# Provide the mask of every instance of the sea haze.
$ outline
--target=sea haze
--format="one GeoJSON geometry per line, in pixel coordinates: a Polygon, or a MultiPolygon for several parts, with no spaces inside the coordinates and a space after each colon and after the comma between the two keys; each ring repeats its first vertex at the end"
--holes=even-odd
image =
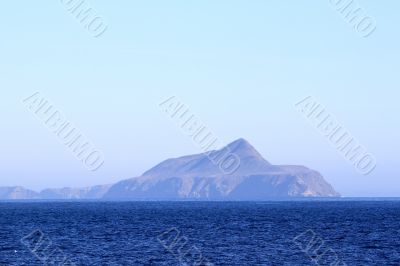
{"type": "Polygon", "coordinates": [[[20,240],[35,230],[40,230],[46,238],[50,240],[53,247],[57,247],[72,261],[77,265],[180,265],[179,257],[166,249],[160,239],[160,235],[172,228],[179,231],[180,235],[187,238],[187,249],[194,247],[213,265],[315,265],[310,257],[294,240],[306,232],[311,232],[324,243],[324,248],[333,250],[340,260],[348,265],[400,265],[400,202],[396,200],[372,201],[341,200],[332,201],[215,202],[29,202],[0,203],[0,265],[43,265],[20,240]]]}

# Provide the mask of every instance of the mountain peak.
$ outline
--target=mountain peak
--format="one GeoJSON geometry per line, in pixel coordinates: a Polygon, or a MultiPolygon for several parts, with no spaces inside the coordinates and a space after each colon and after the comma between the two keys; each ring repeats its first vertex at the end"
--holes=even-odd
{"type": "Polygon", "coordinates": [[[240,138],[236,140],[227,145],[224,149],[229,149],[231,153],[237,154],[241,159],[245,159],[247,157],[252,157],[267,162],[262,156],[247,140],[243,138],[240,138]]]}
{"type": "Polygon", "coordinates": [[[228,144],[227,146],[233,146],[246,145],[251,146],[249,142],[245,139],[244,138],[240,138],[238,139],[237,139],[234,141],[228,144]]]}
{"type": "Polygon", "coordinates": [[[247,151],[251,150],[252,151],[256,151],[254,147],[245,139],[244,138],[240,138],[232,142],[225,147],[227,147],[233,151],[242,151],[247,150],[247,151]]]}

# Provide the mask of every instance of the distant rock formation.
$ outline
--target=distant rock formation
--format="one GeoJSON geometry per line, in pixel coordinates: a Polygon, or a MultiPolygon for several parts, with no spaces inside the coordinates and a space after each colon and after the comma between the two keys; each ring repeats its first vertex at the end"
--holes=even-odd
{"type": "Polygon", "coordinates": [[[97,186],[82,188],[73,188],[51,189],[46,189],[40,192],[40,198],[43,199],[101,199],[107,192],[111,185],[101,185],[97,186]]]}
{"type": "Polygon", "coordinates": [[[267,161],[244,139],[240,139],[217,151],[213,151],[208,154],[199,154],[186,156],[174,159],[168,159],[146,172],[142,176],[122,181],[117,183],[111,187],[104,197],[106,199],[133,200],[177,200],[181,199],[204,200],[260,200],[273,198],[302,197],[336,197],[340,196],[320,174],[303,166],[280,166],[272,165],[267,161]],[[209,158],[226,151],[236,154],[240,159],[240,167],[233,173],[228,175],[223,173],[217,164],[213,163],[209,158]]]}
{"type": "Polygon", "coordinates": [[[80,188],[46,189],[39,193],[19,187],[0,187],[0,199],[6,200],[25,199],[43,199],[47,200],[64,199],[72,200],[87,199],[116,200],[266,200],[276,198],[315,197],[337,197],[341,196],[333,188],[319,173],[303,166],[277,165],[272,165],[261,156],[252,145],[243,139],[238,139],[220,150],[166,160],[146,172],[141,176],[121,181],[113,185],[108,185],[80,188]],[[210,158],[223,158],[227,151],[236,155],[240,160],[240,166],[232,173],[226,174],[220,169],[220,165],[210,158]]]}
{"type": "Polygon", "coordinates": [[[39,199],[39,195],[37,192],[30,190],[23,188],[25,187],[18,186],[14,186],[16,187],[0,187],[0,199],[13,200],[35,199],[39,199]]]}
{"type": "Polygon", "coordinates": [[[112,185],[100,185],[102,186],[97,186],[82,188],[73,188],[51,189],[46,189],[38,193],[34,191],[26,189],[22,187],[0,187],[0,200],[29,200],[33,199],[46,200],[68,200],[91,199],[101,199],[112,185]]]}

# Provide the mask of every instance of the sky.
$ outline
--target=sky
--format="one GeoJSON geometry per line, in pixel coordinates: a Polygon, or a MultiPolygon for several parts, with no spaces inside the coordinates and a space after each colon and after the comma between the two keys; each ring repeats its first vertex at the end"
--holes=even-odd
{"type": "Polygon", "coordinates": [[[202,152],[160,108],[159,103],[171,96],[176,96],[214,132],[221,142],[227,144],[239,138],[246,138],[270,163],[303,165],[319,171],[336,190],[348,197],[400,196],[399,143],[400,130],[399,79],[400,54],[399,1],[357,1],[364,12],[376,21],[376,30],[364,39],[332,5],[332,1],[242,1],[229,0],[179,1],[92,1],[83,4],[91,6],[107,27],[103,34],[96,38],[67,9],[64,1],[6,1],[0,11],[1,46],[0,55],[0,85],[2,97],[0,108],[1,133],[0,144],[0,186],[20,185],[35,190],[60,187],[77,187],[111,183],[140,175],[164,159],[202,152]],[[314,96],[377,160],[377,168],[369,175],[361,175],[293,105],[308,96],[314,96]],[[104,164],[96,171],[90,171],[22,101],[36,92],[46,98],[104,154],[104,164]]]}

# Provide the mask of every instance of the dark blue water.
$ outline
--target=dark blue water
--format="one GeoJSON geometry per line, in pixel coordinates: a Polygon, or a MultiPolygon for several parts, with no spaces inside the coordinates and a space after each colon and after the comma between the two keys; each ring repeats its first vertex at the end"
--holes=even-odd
{"type": "Polygon", "coordinates": [[[61,261],[68,262],[64,265],[208,265],[281,265],[329,265],[332,261],[338,265],[400,265],[400,201],[339,201],[337,202],[268,202],[264,203],[194,202],[165,202],[107,203],[103,202],[37,203],[0,203],[0,265],[61,265],[61,261]],[[35,234],[20,240],[36,230],[41,230],[41,242],[35,234]]]}

